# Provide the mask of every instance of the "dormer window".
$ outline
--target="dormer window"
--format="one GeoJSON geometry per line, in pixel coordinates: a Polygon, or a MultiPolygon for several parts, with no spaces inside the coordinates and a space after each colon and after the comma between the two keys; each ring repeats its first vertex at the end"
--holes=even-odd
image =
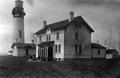
{"type": "Polygon", "coordinates": [[[48,35],[46,35],[46,41],[48,41],[48,35]]]}
{"type": "Polygon", "coordinates": [[[48,36],[50,42],[51,38],[51,35],[50,34],[48,36]]]}
{"type": "Polygon", "coordinates": [[[46,41],[50,41],[51,40],[51,36],[52,35],[48,34],[46,36],[46,41]]]}
{"type": "Polygon", "coordinates": [[[51,34],[51,29],[49,27],[46,31],[46,34],[51,34]]]}

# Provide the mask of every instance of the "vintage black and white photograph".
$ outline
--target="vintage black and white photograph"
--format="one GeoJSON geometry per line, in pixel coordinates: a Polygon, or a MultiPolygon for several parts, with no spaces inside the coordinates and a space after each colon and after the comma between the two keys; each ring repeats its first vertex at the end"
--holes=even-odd
{"type": "Polygon", "coordinates": [[[0,0],[0,78],[120,78],[120,20],[120,0],[0,0]]]}

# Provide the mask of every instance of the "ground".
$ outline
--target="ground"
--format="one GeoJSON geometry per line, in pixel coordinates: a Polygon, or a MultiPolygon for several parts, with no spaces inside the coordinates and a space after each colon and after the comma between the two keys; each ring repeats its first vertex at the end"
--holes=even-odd
{"type": "Polygon", "coordinates": [[[98,59],[86,59],[67,61],[62,61],[56,62],[54,61],[48,62],[42,61],[44,62],[27,62],[28,58],[24,57],[25,58],[19,57],[3,56],[1,56],[0,59],[0,78],[120,78],[120,58],[112,60],[98,59]]]}

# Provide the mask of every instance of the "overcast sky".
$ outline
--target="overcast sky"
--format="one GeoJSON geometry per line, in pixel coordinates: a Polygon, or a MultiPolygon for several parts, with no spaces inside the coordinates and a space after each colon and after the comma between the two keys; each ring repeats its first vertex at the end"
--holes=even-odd
{"type": "MultiPolygon", "coordinates": [[[[107,42],[112,41],[111,46],[113,46],[113,48],[118,48],[119,37],[120,23],[120,0],[23,0],[24,2],[24,8],[26,13],[25,20],[25,42],[31,42],[32,34],[33,33],[39,30],[43,27],[43,20],[47,20],[48,24],[63,20],[69,18],[69,13],[70,11],[74,11],[75,12],[75,16],[77,16],[81,15],[95,31],[96,32],[92,33],[92,42],[96,42],[98,39],[100,43],[103,44],[109,45],[111,43],[107,44],[107,42]],[[105,42],[106,40],[106,44],[105,42]]],[[[12,50],[10,48],[12,44],[12,38],[13,20],[14,20],[12,15],[11,13],[13,8],[15,4],[14,1],[16,0],[0,0],[0,53],[7,53],[8,50],[12,50]]]]}

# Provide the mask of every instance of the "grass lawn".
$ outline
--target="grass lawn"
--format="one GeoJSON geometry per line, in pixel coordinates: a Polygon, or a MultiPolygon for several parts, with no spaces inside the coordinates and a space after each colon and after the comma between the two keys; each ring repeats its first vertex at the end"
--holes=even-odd
{"type": "Polygon", "coordinates": [[[40,62],[27,62],[28,58],[6,56],[0,56],[0,78],[2,77],[3,78],[120,78],[120,59],[112,60],[92,60],[88,59],[82,60],[84,59],[79,60],[69,61],[64,61],[54,62],[56,61],[48,62],[44,62],[46,61],[40,62]]]}

